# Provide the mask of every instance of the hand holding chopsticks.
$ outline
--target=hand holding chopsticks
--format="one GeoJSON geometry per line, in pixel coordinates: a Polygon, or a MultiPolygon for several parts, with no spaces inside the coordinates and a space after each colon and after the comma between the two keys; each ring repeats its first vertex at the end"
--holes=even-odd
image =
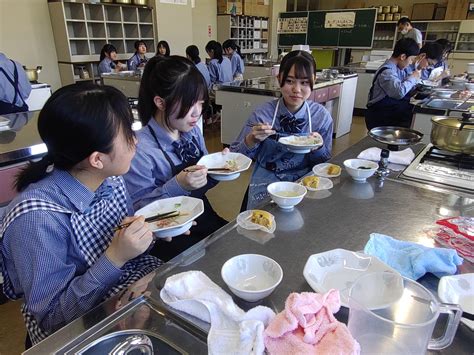
{"type": "MultiPolygon", "coordinates": [[[[170,211],[165,213],[163,213],[148,217],[145,220],[146,223],[154,222],[168,218],[175,217],[180,215],[179,211],[175,210],[174,211],[170,211]]],[[[126,223],[125,223],[118,226],[113,229],[114,232],[126,228],[131,225],[134,221],[126,223]]]]}

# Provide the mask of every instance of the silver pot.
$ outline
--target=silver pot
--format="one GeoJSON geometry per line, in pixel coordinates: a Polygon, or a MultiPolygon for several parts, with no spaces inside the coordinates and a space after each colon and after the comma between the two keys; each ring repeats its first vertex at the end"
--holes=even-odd
{"type": "Polygon", "coordinates": [[[442,116],[436,116],[432,117],[431,143],[438,148],[447,150],[455,153],[474,154],[474,120],[470,118],[469,114],[462,118],[442,116]]]}
{"type": "Polygon", "coordinates": [[[28,79],[30,82],[34,82],[38,81],[38,75],[41,71],[42,70],[42,66],[37,66],[37,68],[35,69],[27,69],[24,65],[23,67],[24,69],[28,79]]]}
{"type": "Polygon", "coordinates": [[[133,4],[136,5],[146,6],[147,4],[147,0],[132,0],[133,4]]]}

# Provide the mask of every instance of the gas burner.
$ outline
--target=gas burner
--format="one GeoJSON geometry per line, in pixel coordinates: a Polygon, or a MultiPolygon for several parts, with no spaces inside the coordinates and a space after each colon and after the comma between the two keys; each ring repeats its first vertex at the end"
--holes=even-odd
{"type": "Polygon", "coordinates": [[[422,156],[419,163],[425,163],[433,162],[442,163],[446,165],[460,169],[466,169],[470,170],[474,169],[474,156],[466,154],[455,153],[444,150],[439,149],[433,146],[422,156]]]}

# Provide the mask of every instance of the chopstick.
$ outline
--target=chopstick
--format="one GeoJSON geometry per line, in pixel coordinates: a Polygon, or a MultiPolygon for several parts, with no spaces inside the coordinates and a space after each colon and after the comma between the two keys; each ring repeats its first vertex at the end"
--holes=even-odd
{"type": "MultiPolygon", "coordinates": [[[[148,222],[153,222],[168,218],[175,217],[180,215],[180,212],[176,210],[172,211],[170,211],[165,213],[159,214],[145,218],[145,222],[150,223],[148,222]]],[[[126,228],[131,225],[134,221],[126,223],[125,223],[113,228],[114,233],[115,232],[122,229],[126,228]]]]}
{"type": "MultiPolygon", "coordinates": [[[[207,168],[208,171],[233,171],[232,169],[223,167],[221,168],[207,168]]],[[[189,172],[193,172],[197,171],[202,169],[196,169],[186,168],[182,171],[189,172]]]]}

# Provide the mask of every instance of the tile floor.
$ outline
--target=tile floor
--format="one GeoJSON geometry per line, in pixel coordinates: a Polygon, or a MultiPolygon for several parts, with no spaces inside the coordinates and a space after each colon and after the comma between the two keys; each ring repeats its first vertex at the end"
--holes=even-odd
{"type": "MultiPolygon", "coordinates": [[[[17,301],[15,302],[9,302],[0,306],[0,355],[20,354],[24,349],[25,328],[19,309],[21,302],[17,301]]],[[[220,215],[228,220],[232,220],[238,214],[243,196],[248,184],[250,176],[250,169],[245,173],[243,173],[239,179],[231,183],[227,182],[222,182],[207,194],[213,206],[220,215]]],[[[365,123],[363,117],[354,117],[351,133],[333,140],[333,156],[346,149],[358,141],[366,135],[365,123]]],[[[216,152],[221,150],[222,146],[220,142],[220,131],[217,127],[205,128],[205,135],[207,147],[210,152],[216,152]]]]}

